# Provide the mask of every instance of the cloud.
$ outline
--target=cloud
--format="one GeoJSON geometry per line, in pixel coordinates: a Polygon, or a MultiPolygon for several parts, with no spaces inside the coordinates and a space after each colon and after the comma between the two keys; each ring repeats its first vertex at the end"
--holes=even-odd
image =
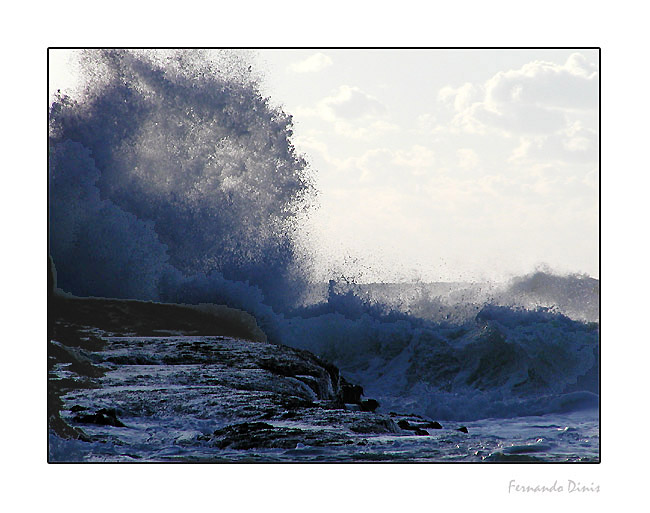
{"type": "Polygon", "coordinates": [[[524,161],[540,161],[570,164],[588,164],[592,166],[596,164],[598,159],[598,132],[594,129],[586,128],[581,121],[568,122],[565,127],[551,134],[539,136],[533,136],[525,135],[520,138],[520,144],[513,152],[509,160],[516,163],[524,161]]]}
{"type": "Polygon", "coordinates": [[[507,136],[526,134],[549,134],[566,129],[567,120],[595,110],[598,104],[598,72],[581,54],[574,53],[562,65],[544,61],[533,61],[516,70],[498,72],[483,84],[477,85],[467,83],[457,88],[448,86],[439,90],[438,101],[451,107],[455,113],[451,126],[460,131],[483,134],[496,131],[507,136]]]}
{"type": "Polygon", "coordinates": [[[408,182],[415,183],[422,177],[434,173],[435,157],[434,152],[429,148],[419,145],[414,145],[407,149],[401,150],[383,148],[368,150],[361,157],[349,159],[346,163],[347,167],[358,173],[360,183],[368,184],[405,186],[408,182]]]}
{"type": "Polygon", "coordinates": [[[387,120],[388,108],[376,98],[357,87],[342,85],[330,95],[318,101],[315,107],[298,107],[295,111],[296,116],[305,116],[317,117],[334,125],[334,130],[340,135],[356,138],[367,138],[398,128],[387,120]]]}
{"type": "Polygon", "coordinates": [[[352,87],[345,85],[341,85],[333,95],[326,97],[319,102],[318,107],[319,112],[324,119],[335,120],[337,119],[356,120],[364,118],[380,116],[386,113],[386,107],[376,99],[363,91],[357,87],[352,87]]]}
{"type": "Polygon", "coordinates": [[[518,70],[513,70],[498,73],[485,84],[485,102],[490,109],[499,109],[508,105],[527,105],[542,108],[565,110],[572,110],[593,109],[598,99],[598,72],[588,65],[585,58],[580,54],[572,54],[563,65],[540,61],[534,61],[527,64],[518,70]]]}
{"type": "Polygon", "coordinates": [[[289,71],[296,73],[312,73],[319,72],[333,64],[332,59],[328,56],[319,52],[303,60],[292,63],[288,67],[289,71]]]}
{"type": "Polygon", "coordinates": [[[479,158],[477,154],[473,149],[469,148],[462,148],[457,150],[458,166],[462,169],[470,170],[476,168],[479,163],[479,158]]]}
{"type": "Polygon", "coordinates": [[[435,161],[434,156],[434,152],[428,148],[420,145],[413,145],[409,150],[398,150],[393,153],[392,163],[397,166],[403,167],[410,170],[410,173],[415,176],[421,176],[427,174],[432,168],[435,161]]]}
{"type": "Polygon", "coordinates": [[[387,186],[399,188],[403,186],[409,187],[436,173],[438,164],[434,152],[428,147],[420,145],[413,145],[404,149],[398,149],[382,147],[369,149],[359,154],[342,158],[332,153],[332,149],[317,137],[304,135],[295,138],[296,147],[301,151],[306,151],[319,163],[327,166],[329,177],[338,187],[345,183],[344,187],[357,186],[361,183],[365,186],[387,186]]]}
{"type": "Polygon", "coordinates": [[[340,89],[339,93],[336,97],[328,99],[328,104],[337,116],[346,119],[357,119],[361,117],[375,116],[384,114],[386,110],[385,106],[373,98],[357,88],[349,88],[345,87],[340,89]]]}
{"type": "MultiPolygon", "coordinates": [[[[504,160],[499,171],[514,175],[529,174],[536,169],[545,169],[543,173],[538,173],[536,180],[543,181],[551,176],[580,181],[587,171],[598,164],[598,70],[581,53],[573,53],[562,63],[532,61],[516,69],[497,72],[483,83],[465,83],[458,87],[447,86],[439,90],[437,99],[442,108],[437,112],[435,126],[429,129],[429,134],[446,134],[457,141],[455,169],[473,172],[483,169],[493,173],[498,170],[490,161],[497,155],[504,160]],[[478,157],[485,168],[478,168],[478,157]],[[471,139],[473,150],[468,148],[471,139]]],[[[560,184],[545,183],[542,188],[538,182],[537,193],[553,190],[560,184]]]]}
{"type": "Polygon", "coordinates": [[[444,87],[439,91],[438,100],[453,105],[454,109],[460,112],[471,106],[473,100],[475,100],[479,91],[478,88],[470,83],[465,83],[465,84],[455,89],[449,86],[444,87]]]}

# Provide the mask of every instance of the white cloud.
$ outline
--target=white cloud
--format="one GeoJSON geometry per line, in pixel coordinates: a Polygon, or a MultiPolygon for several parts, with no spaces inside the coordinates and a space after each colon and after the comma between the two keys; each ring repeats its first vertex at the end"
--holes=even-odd
{"type": "Polygon", "coordinates": [[[516,70],[498,72],[483,84],[477,85],[467,83],[457,88],[448,86],[439,90],[438,101],[452,107],[455,113],[452,123],[452,128],[470,133],[484,134],[495,131],[507,136],[526,134],[550,134],[566,129],[568,123],[587,112],[593,112],[598,106],[598,73],[581,54],[572,54],[563,65],[542,61],[533,61],[516,70]]]}
{"type": "Polygon", "coordinates": [[[325,98],[319,102],[319,110],[324,118],[332,120],[342,118],[348,120],[380,116],[386,113],[386,107],[375,98],[356,87],[351,87],[343,84],[334,95],[325,98]]]}
{"type": "Polygon", "coordinates": [[[449,86],[447,86],[441,89],[438,95],[438,100],[451,104],[456,111],[460,112],[471,106],[472,103],[478,99],[478,88],[470,83],[465,83],[465,84],[455,89],[449,86]]]}
{"type": "MultiPolygon", "coordinates": [[[[442,107],[436,114],[436,127],[428,132],[446,136],[447,144],[455,149],[455,168],[466,176],[476,177],[499,173],[528,182],[516,194],[521,194],[529,200],[542,201],[538,197],[566,198],[570,192],[585,195],[584,175],[598,165],[598,71],[582,54],[574,53],[562,63],[532,61],[516,69],[497,72],[483,83],[466,83],[458,87],[443,87],[438,94],[438,103],[442,107]]],[[[454,162],[442,154],[443,162],[454,162]]]]}
{"type": "Polygon", "coordinates": [[[366,184],[405,186],[409,182],[415,183],[420,177],[431,174],[435,171],[435,156],[433,150],[420,145],[414,145],[407,149],[399,150],[383,148],[366,151],[361,157],[349,159],[346,164],[350,169],[354,169],[359,175],[359,181],[366,184]]]}
{"type": "Polygon", "coordinates": [[[426,169],[430,169],[434,162],[434,153],[429,148],[419,145],[414,145],[409,150],[401,151],[396,151],[393,160],[395,164],[407,167],[411,169],[414,175],[418,176],[425,174],[426,169]]]}
{"type": "Polygon", "coordinates": [[[593,109],[598,99],[598,73],[588,66],[585,58],[580,54],[572,54],[563,65],[540,61],[534,61],[527,64],[518,70],[513,70],[498,73],[485,84],[485,102],[498,110],[505,105],[518,104],[534,105],[541,108],[574,110],[579,109],[593,109]]]}
{"type": "Polygon", "coordinates": [[[296,116],[309,117],[317,117],[334,125],[334,130],[340,135],[355,138],[367,138],[396,129],[395,125],[387,120],[387,107],[377,99],[357,87],[342,85],[329,96],[323,98],[313,107],[298,107],[295,111],[296,116]]]}
{"type": "Polygon", "coordinates": [[[479,162],[479,158],[477,154],[473,149],[469,148],[462,148],[457,150],[458,166],[462,169],[469,170],[473,169],[477,167],[479,162]]]}
{"type": "Polygon", "coordinates": [[[550,134],[533,136],[527,135],[520,136],[520,144],[513,152],[509,160],[516,163],[537,162],[553,162],[562,164],[573,165],[586,164],[592,166],[596,164],[598,159],[598,134],[596,130],[587,128],[579,121],[569,122],[561,129],[550,134]]]}
{"type": "Polygon", "coordinates": [[[319,52],[303,60],[292,63],[288,67],[289,71],[296,73],[312,73],[319,72],[333,64],[332,59],[328,56],[319,52]]]}

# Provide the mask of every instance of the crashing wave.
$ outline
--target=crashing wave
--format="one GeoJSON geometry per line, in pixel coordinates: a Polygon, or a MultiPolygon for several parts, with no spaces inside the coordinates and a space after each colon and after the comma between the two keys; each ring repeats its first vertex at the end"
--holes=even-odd
{"type": "Polygon", "coordinates": [[[321,286],[310,282],[307,256],[296,241],[302,216],[308,211],[315,195],[307,163],[292,145],[292,118],[264,98],[246,60],[227,53],[98,50],[84,52],[81,61],[86,87],[75,98],[58,94],[50,108],[50,248],[60,288],[75,295],[140,299],[193,304],[206,303],[224,304],[253,314],[270,341],[307,349],[332,361],[382,403],[382,408],[406,408],[436,418],[510,417],[594,406],[598,391],[598,326],[583,321],[598,321],[598,281],[583,276],[559,277],[543,272],[515,280],[505,289],[486,284],[361,284],[333,282],[321,286]]]}

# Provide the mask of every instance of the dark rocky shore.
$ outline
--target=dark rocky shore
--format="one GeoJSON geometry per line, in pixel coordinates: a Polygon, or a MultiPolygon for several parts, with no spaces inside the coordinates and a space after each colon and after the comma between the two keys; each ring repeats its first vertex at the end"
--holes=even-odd
{"type": "MultiPolygon", "coordinates": [[[[268,342],[252,315],[219,305],[178,305],[128,300],[74,297],[57,291],[51,263],[48,278],[48,419],[50,461],[242,461],[258,461],[259,451],[283,450],[285,455],[293,450],[343,447],[351,449],[368,445],[367,437],[383,435],[401,436],[428,435],[427,429],[441,429],[441,425],[415,415],[377,414],[378,401],[364,397],[362,387],[347,382],[335,366],[306,351],[268,342]]],[[[355,460],[348,450],[345,460],[355,460]]],[[[267,452],[262,460],[272,460],[267,452]]]]}
{"type": "Polygon", "coordinates": [[[100,461],[230,461],[235,453],[245,453],[254,461],[258,450],[356,446],[367,444],[367,437],[385,434],[411,436],[428,434],[427,429],[440,429],[440,425],[412,415],[375,413],[380,403],[364,396],[362,387],[346,382],[335,366],[306,351],[269,343],[250,315],[224,307],[200,307],[107,299],[81,298],[52,293],[49,306],[48,381],[48,424],[50,432],[50,461],[68,461],[65,449],[52,450],[58,440],[76,440],[74,459],[83,459],[85,447],[90,455],[102,454],[100,461]]]}

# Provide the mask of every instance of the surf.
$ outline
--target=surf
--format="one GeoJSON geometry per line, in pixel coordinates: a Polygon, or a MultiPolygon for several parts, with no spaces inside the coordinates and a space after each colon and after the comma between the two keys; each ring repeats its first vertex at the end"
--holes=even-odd
{"type": "Polygon", "coordinates": [[[59,288],[74,295],[192,304],[214,303],[250,313],[271,342],[308,350],[332,362],[380,402],[382,410],[400,409],[439,419],[464,420],[526,416],[597,408],[599,388],[599,281],[582,275],[559,276],[541,270],[503,284],[479,283],[433,284],[420,283],[372,284],[334,277],[329,283],[317,283],[312,276],[309,251],[299,243],[303,220],[316,203],[317,193],[307,155],[300,155],[293,144],[292,117],[261,94],[258,80],[245,58],[226,52],[179,51],[175,52],[97,50],[84,52],[81,61],[85,87],[76,95],[57,94],[49,110],[49,246],[59,288]]]}

